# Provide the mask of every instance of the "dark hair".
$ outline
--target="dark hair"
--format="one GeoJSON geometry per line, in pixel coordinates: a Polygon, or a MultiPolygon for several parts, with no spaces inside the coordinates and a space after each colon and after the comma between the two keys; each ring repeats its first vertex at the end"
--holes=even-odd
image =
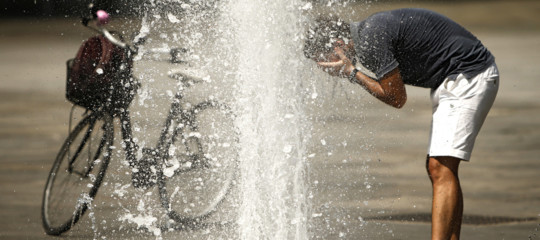
{"type": "Polygon", "coordinates": [[[306,39],[304,45],[304,55],[308,58],[314,58],[318,55],[325,55],[333,51],[333,39],[337,38],[344,39],[351,39],[350,28],[350,24],[334,16],[326,16],[324,17],[318,17],[308,28],[306,34],[306,39]]]}

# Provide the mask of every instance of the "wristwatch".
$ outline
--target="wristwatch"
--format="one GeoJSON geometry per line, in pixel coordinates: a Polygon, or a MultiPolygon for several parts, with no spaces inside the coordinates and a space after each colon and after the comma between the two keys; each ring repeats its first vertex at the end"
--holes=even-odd
{"type": "Polygon", "coordinates": [[[351,83],[357,83],[356,76],[356,75],[359,70],[356,68],[355,68],[350,72],[352,73],[348,76],[350,77],[348,78],[351,83]]]}

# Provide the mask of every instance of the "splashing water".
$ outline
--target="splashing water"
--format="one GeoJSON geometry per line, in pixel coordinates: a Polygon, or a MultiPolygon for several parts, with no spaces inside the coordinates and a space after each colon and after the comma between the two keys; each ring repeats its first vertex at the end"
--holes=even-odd
{"type": "MultiPolygon", "coordinates": [[[[238,204],[229,215],[236,217],[238,239],[308,239],[308,198],[306,154],[307,143],[309,139],[309,123],[303,109],[304,98],[314,97],[303,92],[301,69],[305,69],[302,53],[302,3],[298,0],[280,0],[266,1],[241,0],[215,4],[210,1],[181,5],[179,9],[169,8],[158,2],[151,1],[140,31],[158,32],[150,36],[149,44],[141,48],[142,53],[152,46],[168,48],[181,46],[189,49],[188,62],[197,67],[207,80],[207,92],[232,106],[236,115],[236,126],[239,130],[239,171],[237,188],[238,204]]],[[[154,121],[151,116],[157,116],[170,102],[172,94],[161,94],[176,89],[173,82],[156,80],[165,67],[139,69],[141,78],[149,82],[144,83],[138,101],[133,104],[135,117],[145,118],[146,122],[134,120],[134,134],[140,141],[141,148],[154,142],[145,132],[158,132],[162,119],[154,121]],[[156,128],[151,131],[141,129],[156,128]]],[[[127,210],[120,220],[153,229],[158,222],[155,217],[159,215],[150,208],[133,213],[127,210]]],[[[158,236],[162,233],[154,230],[154,235],[158,236]]]]}
{"type": "Polygon", "coordinates": [[[93,206],[93,198],[88,195],[87,193],[82,193],[78,200],[78,204],[76,206],[75,211],[78,211],[78,206],[80,206],[84,204],[86,204],[88,209],[86,210],[89,212],[88,215],[90,219],[92,232],[93,232],[93,239],[98,239],[98,238],[100,234],[99,234],[96,222],[95,214],[93,206]]]}
{"type": "Polygon", "coordinates": [[[307,239],[307,213],[308,209],[305,164],[305,148],[307,123],[302,109],[301,74],[298,69],[302,69],[301,54],[302,46],[300,24],[301,20],[299,2],[287,0],[257,1],[240,0],[230,4],[230,11],[235,23],[238,65],[236,91],[236,105],[238,112],[237,124],[240,129],[240,165],[241,173],[240,184],[239,233],[241,239],[307,239]]]}

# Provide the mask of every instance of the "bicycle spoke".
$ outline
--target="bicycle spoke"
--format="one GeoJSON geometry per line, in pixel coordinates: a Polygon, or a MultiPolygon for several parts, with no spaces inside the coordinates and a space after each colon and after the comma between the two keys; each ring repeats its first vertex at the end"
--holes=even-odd
{"type": "Polygon", "coordinates": [[[169,210],[169,216],[176,221],[184,224],[188,222],[199,222],[213,212],[226,195],[232,183],[234,174],[237,166],[235,163],[237,154],[234,144],[236,134],[231,112],[212,102],[204,102],[179,116],[178,122],[182,123],[174,132],[169,153],[165,162],[164,171],[165,178],[158,184],[163,205],[169,210]]]}
{"type": "Polygon", "coordinates": [[[44,227],[47,233],[53,235],[58,235],[72,227],[71,226],[77,222],[80,217],[87,209],[87,205],[91,203],[99,187],[110,157],[110,150],[109,145],[112,143],[113,131],[111,127],[112,121],[111,117],[106,115],[89,115],[82,120],[73,130],[68,137],[63,145],[51,170],[44,193],[42,213],[44,227]]]}
{"type": "MultiPolygon", "coordinates": [[[[78,157],[81,152],[86,145],[87,147],[87,142],[93,130],[93,128],[95,124],[95,119],[91,119],[87,130],[84,135],[82,140],[74,154],[71,158],[69,157],[70,153],[69,148],[68,150],[68,159],[70,159],[69,162],[68,167],[68,171],[71,172],[73,171],[73,164],[78,157]]],[[[77,173],[80,174],[82,177],[82,173],[77,173]]]]}

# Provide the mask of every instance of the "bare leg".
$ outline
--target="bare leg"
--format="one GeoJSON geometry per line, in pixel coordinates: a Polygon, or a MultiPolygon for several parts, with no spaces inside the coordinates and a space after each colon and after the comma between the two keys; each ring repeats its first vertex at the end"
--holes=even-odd
{"type": "Polygon", "coordinates": [[[459,240],[463,213],[463,197],[458,175],[458,168],[461,160],[453,157],[429,157],[427,164],[428,173],[432,183],[433,189],[432,218],[432,240],[459,240]]]}

